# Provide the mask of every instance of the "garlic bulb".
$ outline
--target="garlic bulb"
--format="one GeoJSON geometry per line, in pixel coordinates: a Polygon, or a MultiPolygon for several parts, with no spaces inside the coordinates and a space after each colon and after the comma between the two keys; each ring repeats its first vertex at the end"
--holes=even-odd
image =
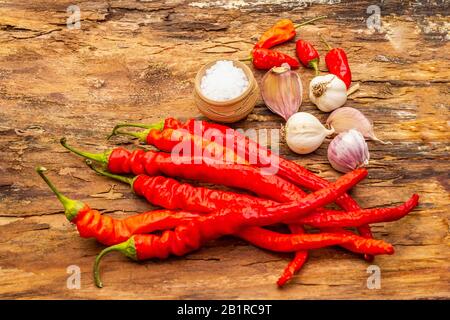
{"type": "Polygon", "coordinates": [[[358,131],[352,128],[351,130],[341,133],[334,138],[329,145],[327,153],[329,162],[335,170],[345,173],[366,165],[369,163],[370,156],[367,144],[362,134],[358,131]]]}
{"type": "Polygon", "coordinates": [[[320,147],[326,137],[334,133],[334,129],[329,130],[325,128],[317,118],[310,114],[305,112],[298,112],[291,116],[287,122],[285,128],[286,140],[287,144],[291,150],[299,154],[308,154],[320,147]]]}
{"type": "Polygon", "coordinates": [[[264,102],[271,111],[281,116],[287,121],[291,115],[297,112],[302,102],[302,83],[299,74],[294,71],[291,71],[290,67],[287,63],[283,63],[281,67],[275,67],[268,71],[262,79],[261,92],[264,102]]]}
{"type": "Polygon", "coordinates": [[[310,99],[321,111],[328,112],[332,111],[344,105],[347,100],[347,88],[344,82],[336,76],[332,74],[328,74],[323,76],[317,76],[312,79],[310,83],[309,94],[310,99]]]}
{"type": "Polygon", "coordinates": [[[328,118],[326,122],[327,125],[333,127],[337,133],[344,132],[351,129],[355,129],[359,131],[365,138],[380,142],[384,144],[391,144],[393,143],[383,141],[377,138],[374,133],[373,126],[372,122],[366,118],[364,114],[358,110],[354,108],[348,107],[342,107],[332,112],[328,118]]]}

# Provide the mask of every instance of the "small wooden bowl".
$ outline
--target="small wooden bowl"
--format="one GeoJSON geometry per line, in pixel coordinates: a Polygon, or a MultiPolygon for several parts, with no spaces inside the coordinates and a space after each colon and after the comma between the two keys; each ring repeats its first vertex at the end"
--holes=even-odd
{"type": "Polygon", "coordinates": [[[212,61],[201,68],[197,74],[195,79],[194,100],[200,112],[208,118],[218,122],[229,123],[236,122],[244,118],[252,112],[259,96],[259,88],[251,70],[247,65],[239,61],[233,61],[234,66],[242,69],[246,75],[249,82],[248,88],[239,96],[233,99],[225,101],[214,101],[204,96],[201,92],[201,82],[203,77],[208,69],[218,61],[212,61]]]}

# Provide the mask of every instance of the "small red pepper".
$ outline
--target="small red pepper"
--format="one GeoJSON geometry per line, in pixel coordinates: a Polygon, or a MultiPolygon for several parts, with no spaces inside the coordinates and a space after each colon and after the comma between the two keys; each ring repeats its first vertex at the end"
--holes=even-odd
{"type": "Polygon", "coordinates": [[[320,16],[299,24],[295,24],[289,19],[282,19],[280,20],[263,34],[255,45],[255,48],[262,48],[269,49],[275,46],[283,43],[288,41],[292,39],[296,36],[296,29],[300,27],[311,23],[318,20],[326,18],[326,16],[320,16]]]}
{"type": "Polygon", "coordinates": [[[254,48],[252,51],[252,57],[251,59],[255,68],[262,70],[269,70],[275,67],[280,67],[284,63],[289,64],[292,69],[297,69],[300,65],[298,61],[294,58],[286,54],[280,52],[267,49],[263,48],[254,48]]]}
{"type": "Polygon", "coordinates": [[[343,48],[332,48],[321,35],[320,37],[321,39],[327,47],[329,51],[325,57],[325,61],[329,72],[335,75],[341,79],[346,85],[348,90],[350,86],[352,81],[352,77],[351,70],[349,65],[347,56],[343,48]]]}
{"type": "Polygon", "coordinates": [[[315,72],[317,76],[319,73],[319,69],[318,67],[320,59],[319,53],[317,51],[311,43],[307,41],[303,40],[298,40],[296,43],[296,50],[297,56],[302,64],[306,67],[308,68],[312,68],[316,71],[315,72]]]}

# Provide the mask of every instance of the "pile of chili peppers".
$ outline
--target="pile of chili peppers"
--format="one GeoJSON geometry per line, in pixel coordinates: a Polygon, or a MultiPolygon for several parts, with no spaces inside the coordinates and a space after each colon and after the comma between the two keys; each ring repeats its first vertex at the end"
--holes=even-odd
{"type": "Polygon", "coordinates": [[[362,210],[346,192],[367,176],[367,169],[358,169],[343,176],[333,183],[324,180],[298,164],[274,154],[254,141],[235,130],[225,126],[192,119],[184,123],[172,118],[168,118],[163,121],[152,125],[134,124],[118,124],[111,135],[123,134],[133,136],[145,143],[156,147],[159,151],[135,150],[131,152],[120,147],[97,154],[83,151],[73,147],[63,138],[60,143],[70,151],[86,159],[87,165],[99,174],[128,184],[134,193],[162,209],[142,213],[118,220],[102,214],[82,202],[70,199],[59,192],[45,174],[45,168],[38,166],[37,171],[64,206],[67,219],[75,224],[81,237],[94,238],[107,247],[95,258],[94,277],[97,286],[102,287],[99,269],[99,264],[103,256],[112,251],[118,251],[135,261],[153,258],[164,259],[171,255],[182,256],[200,248],[208,241],[227,235],[233,235],[261,248],[277,252],[295,252],[295,257],[288,265],[277,282],[280,287],[291,279],[307,260],[309,250],[336,245],[358,254],[364,254],[367,260],[378,254],[394,254],[393,246],[384,241],[373,239],[368,224],[398,220],[410,212],[417,206],[419,197],[415,194],[406,202],[397,206],[362,210]],[[240,190],[224,191],[179,182],[175,178],[221,185],[240,190]],[[291,233],[280,233],[265,228],[274,225],[286,225],[291,233]],[[189,146],[191,152],[174,152],[181,143],[189,146]],[[334,202],[343,209],[338,210],[325,207],[334,202]],[[137,127],[145,129],[141,131],[127,131],[124,127],[137,127]],[[275,174],[268,174],[267,169],[269,165],[276,168],[275,174]],[[212,129],[214,138],[207,134],[212,129]],[[358,234],[350,228],[357,228],[358,234]]]}
{"type": "MultiPolygon", "coordinates": [[[[326,16],[320,16],[296,25],[290,19],[282,19],[265,32],[254,46],[251,52],[251,58],[247,59],[252,61],[255,68],[263,70],[269,70],[275,67],[279,67],[284,63],[290,64],[291,69],[297,69],[300,65],[299,60],[304,67],[315,69],[316,75],[320,72],[318,67],[320,58],[319,53],[311,43],[302,39],[296,41],[296,53],[298,60],[296,58],[280,52],[272,50],[274,46],[285,43],[295,38],[296,34],[296,29],[312,22],[326,18],[326,16]]],[[[333,48],[320,36],[329,51],[325,56],[325,60],[329,73],[333,74],[343,80],[348,89],[351,85],[352,77],[351,72],[346,53],[343,48],[333,48]]]]}

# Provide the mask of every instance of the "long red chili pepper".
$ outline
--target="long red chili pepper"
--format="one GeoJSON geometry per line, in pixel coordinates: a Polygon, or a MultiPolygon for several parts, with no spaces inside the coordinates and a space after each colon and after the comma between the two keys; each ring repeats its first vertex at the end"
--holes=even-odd
{"type": "Polygon", "coordinates": [[[255,47],[252,51],[252,56],[250,59],[253,63],[254,67],[261,70],[269,70],[275,67],[280,67],[283,63],[287,63],[293,69],[297,69],[300,65],[297,59],[281,52],[263,48],[259,48],[255,47]]]}
{"type": "Polygon", "coordinates": [[[300,27],[322,19],[326,18],[326,16],[320,16],[299,24],[295,24],[289,19],[282,19],[280,20],[263,34],[255,45],[255,47],[260,48],[264,48],[269,49],[275,46],[286,42],[292,39],[296,36],[296,29],[300,27]]]}
{"type": "Polygon", "coordinates": [[[309,42],[305,40],[298,40],[296,43],[296,54],[300,61],[305,67],[314,69],[317,76],[319,73],[319,64],[320,58],[319,54],[312,44],[309,42]]]}
{"type": "MultiPolygon", "coordinates": [[[[263,199],[244,194],[220,190],[210,189],[203,187],[195,187],[186,183],[181,183],[173,179],[160,176],[151,177],[146,175],[139,175],[133,178],[110,173],[95,167],[90,161],[86,161],[91,168],[97,173],[128,184],[137,195],[145,197],[149,203],[168,209],[179,209],[191,212],[211,213],[228,206],[239,207],[246,207],[261,206],[266,208],[275,207],[281,204],[270,200],[263,199]]],[[[293,233],[302,233],[303,231],[300,225],[304,224],[319,228],[329,228],[356,227],[364,224],[394,221],[402,218],[418,205],[419,196],[415,193],[409,200],[399,206],[358,210],[349,212],[321,209],[315,211],[302,218],[283,222],[290,224],[293,233]]]]}
{"type": "Polygon", "coordinates": [[[65,209],[65,214],[68,220],[76,225],[80,236],[84,238],[93,238],[106,245],[113,245],[127,240],[131,235],[141,233],[147,233],[158,230],[164,230],[169,228],[173,228],[181,223],[189,221],[190,219],[198,217],[200,215],[182,211],[176,212],[165,210],[157,210],[136,215],[131,216],[121,220],[117,220],[105,215],[102,215],[99,211],[91,209],[88,205],[80,201],[72,200],[61,194],[44,173],[47,170],[43,167],[37,167],[36,171],[48,185],[63,205],[65,209]]]}
{"type": "MultiPolygon", "coordinates": [[[[282,288],[303,266],[306,262],[308,258],[308,251],[296,251],[294,259],[291,260],[284,270],[282,274],[277,281],[277,285],[282,288]]],[[[294,224],[290,224],[289,227],[290,231],[294,234],[304,234],[304,228],[300,225],[294,224]]],[[[251,233],[247,233],[247,237],[251,237],[251,233]]]]}
{"type": "Polygon", "coordinates": [[[332,48],[325,40],[322,36],[320,36],[322,40],[327,47],[329,51],[325,57],[325,61],[329,72],[335,75],[341,79],[346,85],[348,90],[350,86],[352,81],[352,77],[351,70],[349,65],[347,56],[343,48],[332,48]]]}
{"type": "MultiPolygon", "coordinates": [[[[329,183],[324,179],[317,176],[305,168],[294,162],[290,161],[270,152],[267,148],[261,146],[256,142],[237,131],[222,125],[193,119],[189,120],[184,124],[172,118],[167,118],[164,124],[164,130],[156,130],[144,124],[120,124],[115,127],[112,134],[129,134],[137,137],[148,144],[156,146],[159,149],[170,153],[180,141],[179,139],[186,136],[186,131],[193,136],[198,136],[213,135],[217,138],[221,138],[222,144],[233,150],[234,154],[243,155],[246,161],[252,159],[252,165],[263,167],[270,165],[277,166],[277,174],[297,185],[305,187],[311,190],[317,190],[325,186],[329,183]],[[125,127],[138,127],[147,129],[139,133],[126,132],[118,130],[125,127]],[[173,135],[174,130],[182,130],[183,134],[178,133],[173,135]]],[[[357,203],[349,195],[345,194],[337,200],[337,204],[347,211],[355,211],[360,209],[357,203]]],[[[359,234],[367,238],[371,238],[372,234],[368,225],[358,227],[359,234]]],[[[366,256],[366,260],[371,260],[371,257],[366,256]]],[[[205,142],[206,145],[211,142],[205,142]]]]}
{"type": "MultiPolygon", "coordinates": [[[[139,235],[131,237],[127,242],[107,248],[96,258],[96,283],[100,286],[98,270],[98,265],[102,256],[111,251],[117,250],[131,257],[139,259],[148,259],[152,257],[165,258],[170,254],[183,255],[198,248],[206,241],[228,234],[235,234],[247,227],[268,225],[295,218],[308,213],[333,201],[340,195],[364,178],[367,174],[366,169],[357,169],[345,175],[327,187],[312,193],[297,202],[282,204],[272,208],[255,207],[249,208],[226,208],[214,213],[197,218],[186,225],[177,227],[174,231],[165,231],[161,236],[149,235],[139,235]]],[[[383,242],[383,253],[386,253],[386,247],[383,242]]],[[[393,253],[391,245],[388,252],[393,253]]]]}
{"type": "Polygon", "coordinates": [[[280,202],[292,201],[301,197],[302,192],[299,188],[277,176],[271,175],[265,175],[259,170],[250,166],[234,164],[227,164],[209,161],[202,157],[199,158],[178,156],[160,152],[137,150],[130,152],[123,148],[115,148],[100,154],[95,154],[77,150],[67,145],[65,139],[61,139],[61,144],[69,150],[85,158],[100,162],[107,165],[109,171],[113,173],[132,173],[136,175],[143,174],[153,175],[162,174],[169,176],[223,185],[247,190],[255,193],[263,197],[267,197],[280,202]]]}
{"type": "Polygon", "coordinates": [[[408,201],[396,207],[378,208],[361,210],[359,211],[341,213],[329,212],[325,211],[321,212],[313,213],[296,221],[299,223],[309,225],[315,227],[321,228],[325,227],[329,228],[350,227],[356,227],[370,223],[387,222],[398,220],[400,219],[410,212],[418,205],[419,195],[414,194],[408,201]]]}
{"type": "Polygon", "coordinates": [[[259,233],[259,242],[253,243],[257,246],[268,250],[280,252],[289,252],[301,249],[317,249],[325,246],[338,245],[344,244],[351,248],[351,251],[358,253],[383,254],[394,254],[393,246],[381,240],[369,239],[364,238],[349,232],[308,234],[281,234],[262,228],[249,227],[239,232],[240,237],[245,240],[248,236],[255,240],[254,234],[259,233]],[[313,242],[304,247],[305,243],[310,241],[313,242]]]}
{"type": "Polygon", "coordinates": [[[250,207],[255,206],[272,207],[280,204],[271,200],[255,197],[250,195],[196,186],[195,187],[187,183],[181,183],[173,179],[161,176],[149,176],[142,174],[132,178],[110,173],[95,167],[90,160],[86,161],[90,168],[99,174],[128,184],[136,195],[144,197],[151,204],[168,209],[180,209],[192,212],[205,213],[210,213],[229,206],[240,207],[250,207]]]}

